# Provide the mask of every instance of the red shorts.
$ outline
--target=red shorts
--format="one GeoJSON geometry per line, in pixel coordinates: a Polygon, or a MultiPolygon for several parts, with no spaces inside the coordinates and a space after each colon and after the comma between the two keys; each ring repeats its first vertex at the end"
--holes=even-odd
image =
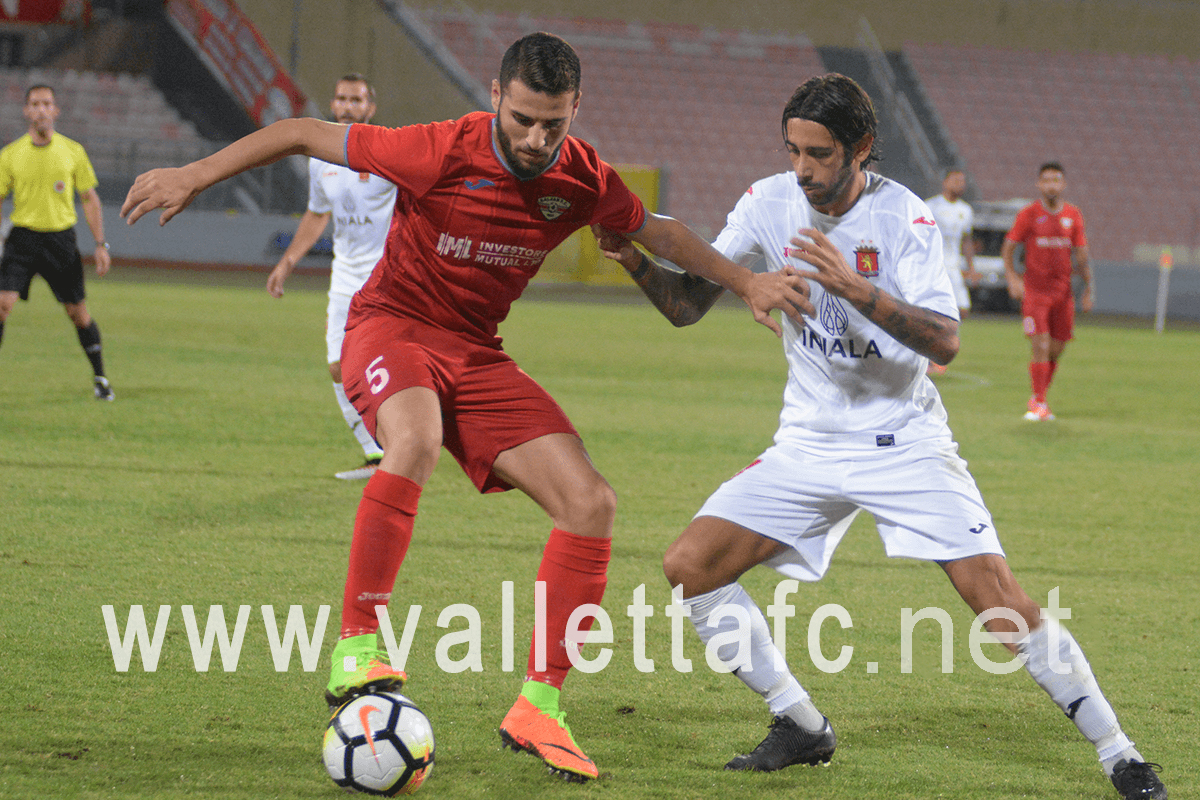
{"type": "Polygon", "coordinates": [[[460,464],[469,478],[481,492],[502,491],[513,488],[494,474],[491,467],[499,453],[550,433],[579,435],[559,405],[502,350],[477,345],[444,330],[393,316],[380,315],[360,318],[346,331],[342,352],[342,370],[346,394],[374,436],[378,409],[388,397],[406,388],[421,386],[434,390],[441,401],[444,446],[460,464]]]}
{"type": "Polygon", "coordinates": [[[1073,338],[1073,327],[1075,308],[1074,297],[1070,292],[1060,295],[1046,295],[1026,292],[1022,302],[1022,310],[1024,331],[1027,336],[1048,333],[1053,340],[1066,342],[1073,338]]]}

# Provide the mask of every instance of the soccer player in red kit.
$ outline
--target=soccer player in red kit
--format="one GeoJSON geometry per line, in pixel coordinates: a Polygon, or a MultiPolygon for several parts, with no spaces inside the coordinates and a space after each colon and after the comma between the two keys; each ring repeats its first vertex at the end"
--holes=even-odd
{"type": "Polygon", "coordinates": [[[1080,302],[1081,311],[1090,312],[1094,303],[1094,291],[1083,218],[1078,208],[1062,199],[1065,183],[1063,167],[1055,161],[1040,166],[1036,185],[1043,199],[1021,209],[1001,248],[1010,297],[1021,301],[1024,331],[1031,341],[1030,372],[1032,391],[1025,418],[1032,421],[1053,421],[1046,397],[1060,358],[1073,333],[1075,302],[1072,290],[1072,275],[1077,272],[1085,282],[1085,290],[1080,302]],[[1017,243],[1025,246],[1025,269],[1023,277],[1014,269],[1014,254],[1017,243]]]}
{"type": "MultiPolygon", "coordinates": [[[[534,753],[566,779],[595,779],[598,769],[574,741],[559,709],[559,691],[571,665],[565,641],[568,618],[580,606],[600,603],[604,591],[616,500],[614,491],[593,466],[576,431],[558,405],[501,348],[496,329],[551,249],[585,224],[622,233],[689,272],[736,292],[751,308],[757,321],[781,333],[768,311],[777,307],[797,320],[808,305],[804,281],[793,272],[758,275],[724,258],[683,224],[648,212],[589,144],[567,135],[580,100],[580,66],[573,48],[557,36],[534,32],[509,47],[491,91],[494,114],[476,112],[454,121],[392,129],[300,119],[278,121],[207,158],[181,168],[155,170],[138,177],[121,210],[131,223],[152,209],[163,208],[162,224],[183,209],[201,190],[240,171],[298,153],[377,174],[398,186],[396,206],[383,257],[351,304],[342,356],[346,392],[385,452],[379,468],[366,485],[356,518],[343,604],[341,638],[334,649],[326,697],[332,706],[362,692],[398,688],[406,679],[378,645],[376,606],[387,603],[411,538],[419,496],[445,446],[482,493],[519,488],[545,509],[553,524],[537,576],[547,587],[545,652],[533,641],[523,690],[499,727],[504,744],[534,753]]],[[[646,288],[639,282],[663,312],[686,305],[683,288],[671,303],[646,288]]],[[[695,298],[710,305],[717,294],[704,288],[695,298]]]]}

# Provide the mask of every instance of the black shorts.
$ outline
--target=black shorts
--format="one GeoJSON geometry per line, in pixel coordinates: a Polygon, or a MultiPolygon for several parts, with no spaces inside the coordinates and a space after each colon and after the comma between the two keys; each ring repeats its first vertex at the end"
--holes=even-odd
{"type": "Polygon", "coordinates": [[[0,266],[0,291],[17,291],[22,300],[27,300],[33,276],[38,273],[46,280],[58,302],[65,304],[80,304],[85,298],[83,267],[73,228],[57,232],[39,232],[20,227],[13,227],[4,245],[0,266]]]}

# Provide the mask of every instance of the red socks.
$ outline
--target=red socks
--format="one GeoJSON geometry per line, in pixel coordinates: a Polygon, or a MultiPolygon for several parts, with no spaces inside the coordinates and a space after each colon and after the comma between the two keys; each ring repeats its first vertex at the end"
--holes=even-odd
{"type": "Polygon", "coordinates": [[[1046,393],[1049,386],[1053,372],[1052,362],[1030,362],[1029,369],[1033,395],[1036,401],[1042,403],[1046,402],[1046,393]]]}
{"type": "MultiPolygon", "coordinates": [[[[611,539],[575,535],[556,528],[551,532],[536,579],[546,582],[546,671],[535,671],[536,635],[530,649],[526,679],[534,680],[560,688],[571,666],[565,644],[567,622],[573,611],[582,604],[600,604],[606,585],[606,575],[611,549],[611,539]]],[[[584,617],[578,626],[579,631],[590,630],[595,617],[584,617]]]]}
{"type": "Polygon", "coordinates": [[[374,606],[387,604],[399,569],[410,544],[421,486],[405,477],[377,470],[366,484],[356,517],[343,604],[341,637],[375,633],[379,625],[374,606]]]}

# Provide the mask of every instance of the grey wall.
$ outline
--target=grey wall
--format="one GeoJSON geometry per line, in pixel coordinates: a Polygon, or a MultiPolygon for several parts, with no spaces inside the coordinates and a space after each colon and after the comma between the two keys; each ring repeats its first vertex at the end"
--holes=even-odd
{"type": "MultiPolygon", "coordinates": [[[[1096,312],[1154,317],[1158,290],[1159,271],[1156,266],[1130,263],[1100,262],[1093,265],[1094,278],[1096,285],[1096,312]]],[[[1170,272],[1167,318],[1200,321],[1200,269],[1193,267],[1177,267],[1170,272]]]]}
{"type": "MultiPolygon", "coordinates": [[[[160,263],[164,266],[178,265],[198,267],[247,268],[270,267],[276,264],[283,252],[271,246],[278,233],[294,234],[299,221],[299,216],[268,214],[258,215],[217,211],[186,210],[161,228],[158,223],[159,212],[152,212],[130,227],[119,216],[119,206],[104,206],[105,231],[115,263],[160,263]]],[[[91,251],[92,235],[81,215],[76,227],[81,250],[86,255],[91,251]]],[[[309,256],[301,261],[300,267],[329,267],[329,256],[309,256]]]]}

